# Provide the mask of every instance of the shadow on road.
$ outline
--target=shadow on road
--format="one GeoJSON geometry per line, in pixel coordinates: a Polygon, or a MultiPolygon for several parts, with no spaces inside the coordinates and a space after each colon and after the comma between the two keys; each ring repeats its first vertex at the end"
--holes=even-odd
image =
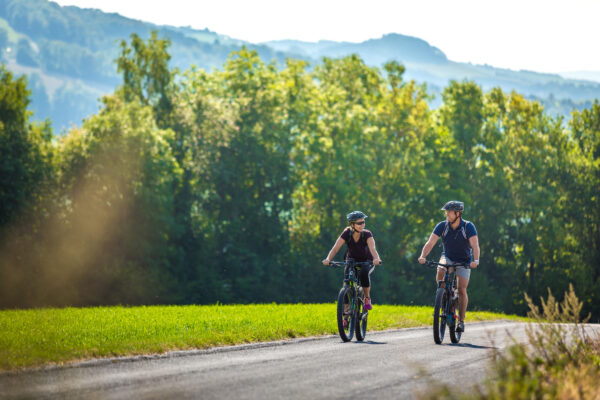
{"type": "Polygon", "coordinates": [[[387,342],[380,342],[368,340],[364,341],[361,341],[363,342],[357,341],[356,341],[352,343],[359,344],[365,344],[378,345],[387,344],[387,342]]]}
{"type": "Polygon", "coordinates": [[[476,345],[468,343],[459,343],[455,344],[450,343],[446,344],[446,345],[454,347],[462,347],[478,349],[498,349],[497,347],[491,346],[486,346],[476,345]]]}

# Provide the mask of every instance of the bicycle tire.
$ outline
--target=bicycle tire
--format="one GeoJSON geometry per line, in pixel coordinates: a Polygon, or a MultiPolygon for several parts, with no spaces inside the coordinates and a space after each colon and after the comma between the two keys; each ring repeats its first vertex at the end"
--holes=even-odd
{"type": "Polygon", "coordinates": [[[445,332],[446,324],[446,319],[444,311],[445,305],[446,292],[445,288],[437,288],[435,303],[434,302],[433,325],[433,332],[434,342],[437,344],[441,344],[443,340],[445,332]]]}
{"type": "Polygon", "coordinates": [[[361,296],[358,300],[356,316],[355,330],[356,336],[357,341],[362,341],[366,338],[367,327],[368,311],[364,309],[364,296],[361,296]]]}
{"type": "MultiPolygon", "coordinates": [[[[451,325],[449,330],[451,342],[455,344],[460,342],[461,336],[462,336],[462,332],[456,332],[456,328],[458,319],[454,317],[454,324],[451,325]]],[[[459,305],[457,300],[453,308],[454,308],[459,305]]],[[[453,311],[455,310],[450,310],[453,311]]]]}
{"type": "Polygon", "coordinates": [[[355,295],[354,289],[348,285],[341,288],[338,296],[337,313],[338,330],[341,338],[345,343],[352,340],[354,333],[355,319],[356,313],[353,306],[355,295]],[[343,325],[345,304],[346,300],[349,306],[348,313],[348,325],[345,329],[343,325]]]}

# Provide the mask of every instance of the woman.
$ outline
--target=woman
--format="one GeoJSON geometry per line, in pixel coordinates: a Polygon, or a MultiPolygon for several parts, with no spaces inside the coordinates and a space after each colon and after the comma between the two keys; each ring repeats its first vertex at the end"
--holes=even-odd
{"type": "MultiPolygon", "coordinates": [[[[368,216],[360,211],[353,211],[347,215],[349,226],[342,233],[327,256],[321,263],[327,266],[345,242],[349,248],[346,256],[346,260],[351,258],[358,262],[372,261],[374,265],[381,265],[381,260],[375,247],[375,242],[371,232],[365,229],[365,220],[368,216]]],[[[359,275],[360,281],[364,291],[365,297],[365,310],[372,310],[372,305],[370,295],[370,274],[375,268],[361,267],[359,275]]]]}

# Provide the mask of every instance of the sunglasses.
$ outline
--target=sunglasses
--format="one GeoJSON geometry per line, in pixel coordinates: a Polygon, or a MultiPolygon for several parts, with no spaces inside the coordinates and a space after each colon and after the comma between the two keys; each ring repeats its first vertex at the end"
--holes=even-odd
{"type": "Polygon", "coordinates": [[[364,225],[365,223],[364,219],[363,221],[358,222],[354,222],[354,224],[359,225],[364,225]]]}

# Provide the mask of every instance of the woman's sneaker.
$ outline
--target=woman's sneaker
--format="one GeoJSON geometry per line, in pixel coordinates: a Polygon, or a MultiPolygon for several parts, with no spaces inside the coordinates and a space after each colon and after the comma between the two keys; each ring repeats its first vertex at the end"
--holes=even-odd
{"type": "Polygon", "coordinates": [[[371,303],[371,299],[369,298],[365,298],[364,308],[367,310],[371,310],[373,308],[371,303]]]}

